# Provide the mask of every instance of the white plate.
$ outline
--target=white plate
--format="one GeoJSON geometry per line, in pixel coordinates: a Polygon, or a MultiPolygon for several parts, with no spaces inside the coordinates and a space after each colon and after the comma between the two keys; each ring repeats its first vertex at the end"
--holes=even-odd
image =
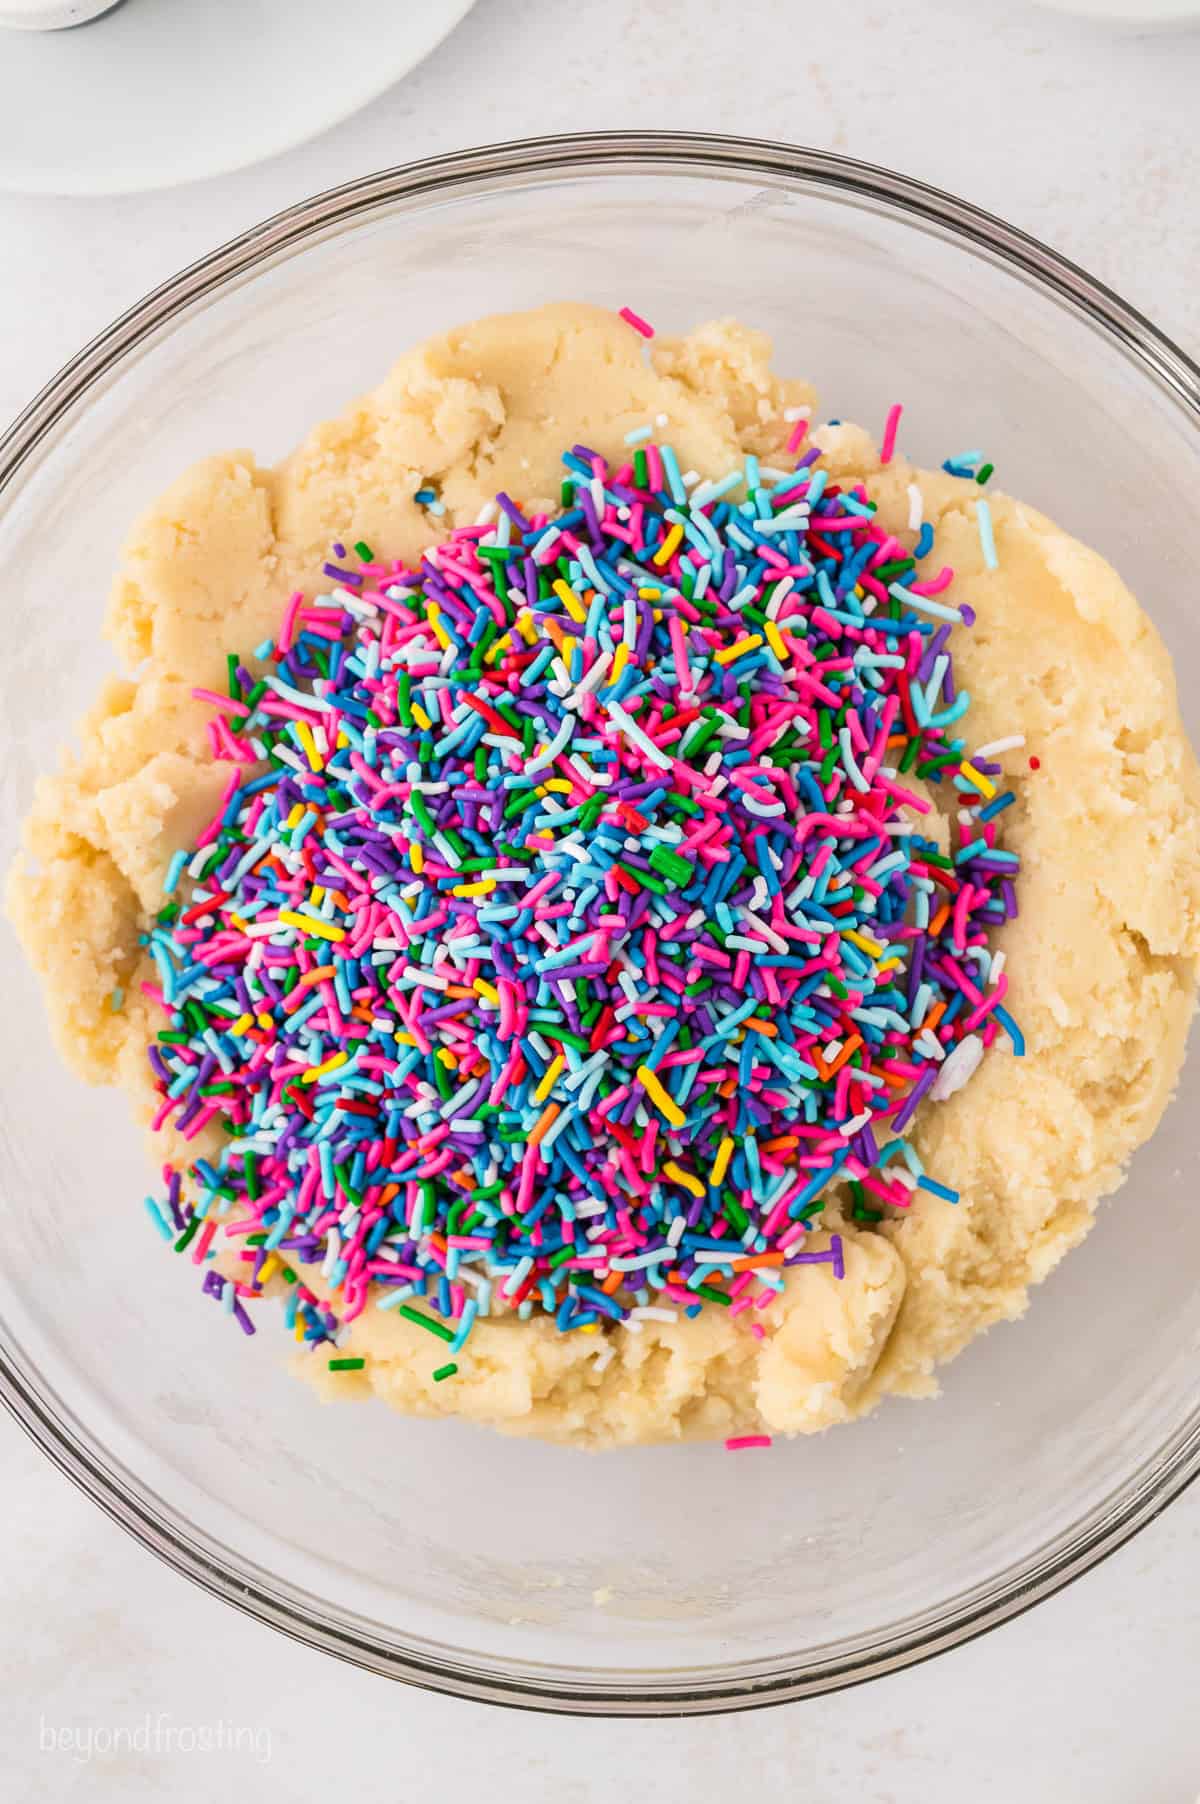
{"type": "Polygon", "coordinates": [[[0,30],[0,188],[59,194],[119,193],[165,187],[230,171],[282,151],[334,125],[377,96],[422,60],[470,10],[475,0],[126,0],[118,9],[73,30],[49,32],[0,30]]]}

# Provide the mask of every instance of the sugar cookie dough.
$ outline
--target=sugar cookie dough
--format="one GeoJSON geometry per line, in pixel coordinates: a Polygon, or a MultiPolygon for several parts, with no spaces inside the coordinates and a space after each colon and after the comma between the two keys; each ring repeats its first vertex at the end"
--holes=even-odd
{"type": "MultiPolygon", "coordinates": [[[[366,1307],[339,1337],[338,1354],[363,1366],[331,1372],[325,1359],[299,1354],[296,1365],[327,1396],[374,1393],[406,1413],[459,1415],[506,1431],[587,1445],[814,1431],[865,1414],[886,1394],[933,1395],[936,1368],[992,1323],[1021,1315],[1028,1292],[1089,1229],[1098,1200],[1118,1186],[1131,1152],[1154,1131],[1178,1076],[1200,968],[1200,781],[1177,712],[1171,664],[1154,628],[1112,568],[1033,509],[1000,494],[989,497],[998,567],[986,567],[971,482],[881,458],[863,430],[840,424],[814,428],[832,479],[861,478],[886,529],[911,547],[914,495],[955,578],[947,599],[975,611],[975,629],[955,636],[955,678],[970,693],[973,742],[1023,735],[1039,767],[1012,760],[1004,844],[1021,857],[1020,915],[1002,929],[1011,1009],[1025,1033],[1025,1058],[997,1045],[961,1091],[918,1109],[909,1136],[926,1169],[962,1200],[918,1192],[908,1212],[872,1225],[855,1218],[847,1191],[834,1184],[812,1250],[839,1239],[844,1277],[825,1262],[793,1268],[758,1337],[721,1309],[602,1334],[560,1333],[547,1315],[478,1319],[452,1383],[433,1380],[429,1336],[395,1311],[366,1307]]],[[[751,456],[782,461],[795,417],[815,400],[805,385],[775,376],[764,337],[730,320],[648,346],[617,316],[587,306],[557,305],[454,330],[403,356],[378,389],[309,436],[277,469],[261,469],[247,450],[209,458],[181,477],[133,530],[111,597],[106,631],[128,675],[105,683],[59,773],[40,782],[9,891],[10,913],[42,982],[55,1042],[71,1068],[90,1082],[121,1084],[147,1120],[157,1104],[145,1053],[162,1017],[142,988],[156,972],[138,937],[162,900],[167,866],[212,817],[230,769],[211,760],[205,731],[213,714],[191,691],[224,686],[226,662],[276,633],[290,594],[313,587],[334,541],[366,541],[378,555],[411,561],[505,490],[533,513],[557,511],[562,447],[580,441],[617,465],[630,457],[625,436],[664,415],[681,464],[714,479],[751,456]],[[414,498],[425,484],[441,501],[438,515],[414,498]]],[[[183,1164],[222,1142],[212,1129],[189,1143],[169,1126],[155,1138],[155,1156],[183,1164]]],[[[945,846],[955,798],[925,786],[945,846]]],[[[318,1265],[301,1267],[317,1297],[329,1291],[318,1265]]]]}

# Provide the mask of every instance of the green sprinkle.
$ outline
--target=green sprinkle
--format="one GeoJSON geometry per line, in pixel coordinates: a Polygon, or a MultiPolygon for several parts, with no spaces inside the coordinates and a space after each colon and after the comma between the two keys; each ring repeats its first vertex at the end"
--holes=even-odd
{"type": "Polygon", "coordinates": [[[198,1231],[202,1219],[194,1213],[186,1227],[174,1243],[174,1252],[181,1253],[188,1247],[198,1231]]]}
{"type": "Polygon", "coordinates": [[[398,1309],[398,1313],[448,1343],[455,1339],[455,1333],[430,1317],[406,1304],[401,1304],[398,1309]]]}
{"type": "Polygon", "coordinates": [[[656,871],[679,887],[685,887],[691,880],[694,873],[694,866],[689,860],[665,846],[657,845],[649,853],[649,862],[656,871]]]}
{"type": "Polygon", "coordinates": [[[329,1358],[328,1363],[328,1369],[333,1372],[342,1371],[353,1371],[363,1369],[366,1363],[363,1357],[345,1357],[343,1358],[329,1358]]]}

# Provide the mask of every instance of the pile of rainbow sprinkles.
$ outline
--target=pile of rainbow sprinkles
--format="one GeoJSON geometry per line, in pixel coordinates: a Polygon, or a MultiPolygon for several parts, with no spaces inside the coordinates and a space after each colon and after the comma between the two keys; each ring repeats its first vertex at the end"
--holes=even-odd
{"type": "Polygon", "coordinates": [[[966,751],[948,641],[971,612],[944,599],[953,573],[930,566],[931,528],[908,551],[880,527],[864,486],[831,482],[811,449],[786,470],[744,466],[704,481],[645,429],[616,469],[581,444],[565,453],[560,512],[532,517],[507,494],[409,568],[377,561],[368,545],[335,546],[324,594],[292,598],[276,639],[230,665],[228,696],[210,694],[212,752],[234,766],[217,819],[169,870],[167,902],[146,935],[167,1022],[149,1053],[162,1101],[157,1117],[190,1138],[222,1129],[220,1152],[167,1172],[167,1198],[147,1205],[163,1236],[205,1268],[204,1286],[251,1332],[246,1303],[282,1275],[289,1323],[338,1370],[364,1361],[336,1355],[345,1327],[366,1308],[395,1309],[441,1342],[435,1378],[449,1378],[480,1317],[545,1312],[563,1332],[605,1334],[721,1308],[762,1338],[790,1267],[819,1261],[843,1276],[842,1238],[821,1230],[828,1197],[859,1223],[894,1221],[920,1189],[953,1203],[903,1134],[920,1102],[957,1090],[1000,1032],[1022,1052],[992,935],[1015,911],[1016,857],[997,844],[998,765],[966,751]],[[944,853],[928,828],[928,782],[948,786],[955,844],[944,853]],[[242,1270],[231,1280],[211,1262],[218,1225],[242,1270]]]}

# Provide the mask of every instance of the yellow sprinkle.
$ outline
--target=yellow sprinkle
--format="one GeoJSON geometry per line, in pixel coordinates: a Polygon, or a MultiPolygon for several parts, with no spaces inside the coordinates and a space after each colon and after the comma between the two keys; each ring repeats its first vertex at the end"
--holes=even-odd
{"type": "Polygon", "coordinates": [[[533,1100],[539,1104],[546,1101],[566,1063],[564,1055],[558,1054],[551,1062],[537,1087],[533,1093],[533,1100]]]}
{"type": "Polygon", "coordinates": [[[339,731],[336,742],[337,750],[346,749],[350,742],[344,731],[339,731]]]}
{"type": "Polygon", "coordinates": [[[662,568],[666,566],[682,541],[684,536],[682,524],[676,523],[672,527],[654,555],[652,561],[657,567],[662,568]]]}
{"type": "Polygon", "coordinates": [[[481,978],[476,978],[473,985],[477,994],[487,1001],[498,1006],[500,1002],[500,996],[498,991],[492,984],[481,978]]]}
{"type": "Polygon", "coordinates": [[[614,686],[621,676],[629,660],[630,652],[628,644],[622,640],[618,645],[615,651],[609,675],[609,684],[614,686]]]}
{"type": "Polygon", "coordinates": [[[397,1043],[417,1047],[418,1041],[412,1034],[404,1032],[395,1033],[394,1037],[397,1043]]]}
{"type": "Polygon", "coordinates": [[[432,729],[432,722],[429,716],[420,703],[413,701],[411,705],[411,712],[418,726],[425,730],[432,729]]]}
{"type": "Polygon", "coordinates": [[[562,602],[565,609],[572,619],[581,624],[586,621],[587,612],[574,592],[562,578],[557,578],[552,586],[554,592],[562,602]]]}
{"type": "Polygon", "coordinates": [[[902,967],[902,961],[895,958],[891,958],[877,965],[877,974],[882,975],[890,971],[898,969],[902,967]]]}
{"type": "Polygon", "coordinates": [[[419,875],[423,872],[425,859],[423,846],[418,842],[412,841],[409,848],[409,860],[411,869],[415,874],[419,875]]]}
{"type": "Polygon", "coordinates": [[[446,1046],[438,1049],[437,1057],[440,1063],[448,1070],[458,1070],[458,1060],[446,1046]]]}
{"type": "Polygon", "coordinates": [[[298,1313],[295,1322],[294,1333],[294,1337],[297,1342],[303,1342],[305,1335],[305,1330],[306,1326],[304,1318],[298,1313]]]}
{"type": "Polygon", "coordinates": [[[590,1334],[595,1335],[598,1331],[598,1324],[594,1323],[588,1323],[579,1328],[577,1332],[584,1334],[590,1334]]]}
{"type": "Polygon", "coordinates": [[[441,622],[439,608],[435,602],[430,601],[427,605],[426,616],[427,622],[439,643],[445,651],[450,649],[454,643],[441,622]]]}
{"type": "Polygon", "coordinates": [[[324,886],[318,885],[313,887],[309,897],[310,906],[319,909],[324,899],[326,892],[324,886]]]}
{"type": "Polygon", "coordinates": [[[490,894],[496,887],[493,878],[484,880],[456,885],[452,887],[451,894],[456,897],[465,898],[484,896],[490,894]]]}
{"type": "Polygon", "coordinates": [[[653,1069],[645,1065],[637,1067],[637,1076],[647,1094],[660,1113],[670,1125],[676,1128],[683,1125],[685,1117],[669,1093],[665,1090],[653,1069]]]}
{"type": "Polygon", "coordinates": [[[494,665],[512,649],[511,633],[506,633],[492,645],[486,654],[484,661],[490,665],[494,665]]]}
{"type": "Polygon", "coordinates": [[[275,1255],[271,1254],[264,1262],[259,1272],[257,1281],[260,1286],[266,1283],[274,1273],[279,1263],[275,1255]]]}
{"type": "Polygon", "coordinates": [[[253,1025],[253,1016],[248,1013],[244,1013],[231,1023],[228,1032],[239,1035],[245,1032],[247,1028],[253,1025]]]}
{"type": "Polygon", "coordinates": [[[291,830],[295,828],[303,818],[306,811],[304,804],[298,802],[293,807],[285,823],[286,829],[291,830]]]}
{"type": "Polygon", "coordinates": [[[294,723],[296,734],[312,771],[318,774],[323,768],[323,761],[307,722],[301,720],[294,723]]]}
{"type": "Polygon", "coordinates": [[[867,953],[874,958],[884,952],[885,948],[882,944],[871,939],[856,929],[848,929],[843,932],[842,937],[854,944],[861,950],[867,953]]]}
{"type": "Polygon", "coordinates": [[[765,635],[769,648],[780,661],[786,660],[790,655],[789,647],[775,622],[768,619],[765,623],[765,635]]]}
{"type": "Polygon", "coordinates": [[[655,586],[643,586],[638,589],[638,598],[653,601],[661,599],[662,593],[661,587],[655,586]]]}
{"type": "Polygon", "coordinates": [[[280,924],[294,927],[319,938],[334,942],[342,941],[346,936],[344,930],[330,923],[288,910],[279,910],[278,920],[280,924]]]}
{"type": "Polygon", "coordinates": [[[263,1011],[257,1015],[258,1025],[265,1030],[269,1030],[273,1024],[272,1017],[269,1012],[263,1011]]]}
{"type": "Polygon", "coordinates": [[[717,1152],[710,1174],[710,1184],[717,1187],[723,1182],[735,1149],[734,1139],[726,1135],[720,1143],[717,1152]]]}
{"type": "Polygon", "coordinates": [[[539,635],[535,624],[528,610],[523,609],[516,615],[515,627],[527,644],[532,645],[536,643],[539,635]]]}
{"type": "Polygon", "coordinates": [[[747,635],[715,654],[715,661],[724,666],[761,647],[763,640],[760,635],[747,635]]]}
{"type": "Polygon", "coordinates": [[[347,1061],[348,1056],[345,1051],[339,1051],[321,1064],[306,1071],[302,1075],[301,1081],[307,1084],[316,1083],[323,1076],[344,1065],[347,1061]]]}
{"type": "Polygon", "coordinates": [[[705,1187],[696,1176],[684,1170],[672,1160],[663,1165],[663,1174],[695,1196],[702,1198],[706,1195],[705,1187]]]}
{"type": "Polygon", "coordinates": [[[964,777],[988,800],[992,799],[996,794],[995,785],[969,762],[965,761],[959,767],[960,774],[964,777]]]}
{"type": "Polygon", "coordinates": [[[568,780],[560,777],[545,779],[539,793],[552,793],[571,794],[573,790],[573,784],[568,780]]]}

